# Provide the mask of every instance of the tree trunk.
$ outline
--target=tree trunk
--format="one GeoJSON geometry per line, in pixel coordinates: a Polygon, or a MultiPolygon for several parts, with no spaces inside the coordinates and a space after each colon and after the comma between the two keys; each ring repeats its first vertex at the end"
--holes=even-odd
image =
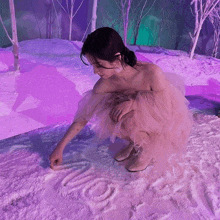
{"type": "Polygon", "coordinates": [[[199,24],[198,30],[196,31],[196,35],[193,40],[193,43],[192,48],[190,52],[190,59],[192,59],[193,58],[195,49],[198,41],[199,37],[202,27],[204,21],[202,19],[199,24]]]}
{"type": "Polygon", "coordinates": [[[69,30],[69,41],[71,41],[72,35],[72,26],[73,12],[74,4],[73,0],[71,0],[71,11],[69,17],[69,23],[70,21],[69,30]]]}
{"type": "Polygon", "coordinates": [[[135,45],[136,45],[138,34],[140,26],[143,16],[143,12],[147,2],[147,0],[146,0],[142,8],[138,22],[137,27],[138,28],[135,28],[134,44],[135,45]]]}
{"type": "Polygon", "coordinates": [[[177,50],[178,48],[178,46],[182,39],[183,33],[183,31],[185,19],[183,15],[177,13],[175,16],[175,19],[177,23],[177,33],[175,47],[174,49],[177,50]]]}
{"type": "Polygon", "coordinates": [[[136,30],[134,40],[134,44],[135,46],[137,41],[139,29],[140,28],[141,20],[139,20],[137,26],[137,32],[136,30]]]}
{"type": "Polygon", "coordinates": [[[52,4],[51,0],[50,0],[45,3],[46,9],[46,38],[51,39],[52,35],[52,4]]]}
{"type": "Polygon", "coordinates": [[[217,58],[218,52],[218,50],[219,46],[218,48],[219,43],[219,39],[220,31],[219,29],[217,33],[215,30],[214,37],[214,48],[212,54],[213,57],[217,58]]]}
{"type": "Polygon", "coordinates": [[[128,0],[128,7],[127,5],[124,21],[124,43],[126,47],[127,45],[127,33],[129,18],[129,13],[131,5],[131,1],[133,0],[128,0]]]}
{"type": "Polygon", "coordinates": [[[91,32],[95,31],[96,30],[96,26],[97,14],[97,0],[93,0],[92,16],[91,28],[91,32]]]}
{"type": "Polygon", "coordinates": [[[19,70],[20,70],[19,53],[18,39],[17,34],[16,19],[15,15],[14,0],[9,0],[10,12],[11,16],[12,28],[12,32],[13,46],[14,62],[14,67],[16,71],[19,70]]]}
{"type": "Polygon", "coordinates": [[[164,10],[162,7],[162,14],[160,24],[160,29],[158,35],[158,46],[161,46],[161,35],[165,21],[165,17],[164,13],[165,15],[164,10]]]}
{"type": "Polygon", "coordinates": [[[213,11],[217,5],[220,1],[220,0],[214,0],[210,1],[206,0],[203,5],[203,1],[201,0],[192,0],[191,3],[191,4],[195,4],[195,9],[194,7],[195,14],[196,20],[195,18],[195,23],[194,36],[191,36],[191,32],[190,34],[192,41],[193,44],[189,54],[190,55],[190,59],[192,59],[197,43],[202,27],[203,24],[205,20],[213,11]],[[199,8],[201,9],[198,9],[198,5],[199,3],[199,8]]]}
{"type": "Polygon", "coordinates": [[[214,47],[212,52],[212,56],[216,58],[217,58],[218,52],[219,39],[220,33],[220,5],[217,5],[219,6],[215,8],[209,15],[209,19],[212,24],[214,31],[214,47]]]}

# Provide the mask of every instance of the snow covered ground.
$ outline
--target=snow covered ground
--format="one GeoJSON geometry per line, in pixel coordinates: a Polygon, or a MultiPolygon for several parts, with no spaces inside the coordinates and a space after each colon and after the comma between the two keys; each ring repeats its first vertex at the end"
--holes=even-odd
{"type": "Polygon", "coordinates": [[[53,220],[59,219],[112,220],[131,220],[157,219],[180,220],[220,219],[220,183],[219,179],[220,161],[220,120],[216,115],[220,105],[220,61],[211,57],[197,56],[194,60],[190,60],[185,52],[154,48],[133,46],[129,48],[135,51],[138,59],[155,63],[166,72],[176,73],[185,80],[186,88],[186,96],[190,102],[190,108],[194,113],[194,124],[188,144],[188,149],[185,163],[179,165],[173,172],[161,177],[151,171],[151,166],[142,172],[130,173],[124,167],[127,161],[118,163],[113,158],[116,153],[128,143],[119,139],[113,144],[108,140],[102,143],[98,142],[89,124],[69,143],[64,152],[64,162],[57,172],[49,168],[48,157],[71,123],[77,108],[77,104],[84,92],[92,88],[99,77],[92,72],[92,68],[84,65],[79,58],[80,48],[83,42],[72,42],[56,39],[37,39],[20,42],[21,74],[12,71],[13,57],[10,48],[0,50],[0,168],[0,220],[40,219],[53,220]]]}

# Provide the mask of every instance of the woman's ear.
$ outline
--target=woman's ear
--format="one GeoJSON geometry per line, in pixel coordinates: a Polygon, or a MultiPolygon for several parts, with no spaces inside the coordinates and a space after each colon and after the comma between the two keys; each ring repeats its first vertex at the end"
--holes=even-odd
{"type": "Polygon", "coordinates": [[[115,65],[115,66],[119,67],[117,66],[121,66],[121,58],[122,60],[121,55],[119,52],[114,55],[117,56],[117,58],[114,63],[115,65]]]}

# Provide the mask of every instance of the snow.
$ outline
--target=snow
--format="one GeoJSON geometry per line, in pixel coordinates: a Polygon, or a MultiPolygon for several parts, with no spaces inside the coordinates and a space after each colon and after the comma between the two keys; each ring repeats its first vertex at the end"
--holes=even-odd
{"type": "Polygon", "coordinates": [[[186,162],[176,166],[172,173],[160,176],[153,172],[151,166],[142,172],[130,173],[125,169],[126,161],[118,163],[113,159],[115,154],[128,143],[119,139],[113,144],[108,140],[102,142],[98,141],[90,127],[90,123],[66,146],[63,157],[64,163],[54,171],[49,168],[48,157],[67,130],[77,109],[77,104],[84,92],[92,88],[98,78],[93,72],[91,67],[87,67],[81,62],[79,55],[82,42],[72,42],[56,39],[38,39],[20,42],[21,74],[16,73],[12,70],[13,60],[12,48],[0,49],[0,125],[0,186],[0,220],[40,219],[55,220],[55,219],[116,220],[162,219],[173,220],[179,219],[183,220],[220,219],[220,186],[219,182],[220,156],[220,119],[214,115],[214,108],[220,109],[219,101],[220,89],[220,61],[214,58],[196,55],[195,60],[190,60],[185,52],[139,46],[130,46],[136,53],[138,59],[153,62],[162,68],[166,72],[176,73],[185,80],[186,88],[186,96],[198,95],[190,98],[190,110],[194,112],[194,125],[188,143],[188,150],[186,156],[186,162]]]}

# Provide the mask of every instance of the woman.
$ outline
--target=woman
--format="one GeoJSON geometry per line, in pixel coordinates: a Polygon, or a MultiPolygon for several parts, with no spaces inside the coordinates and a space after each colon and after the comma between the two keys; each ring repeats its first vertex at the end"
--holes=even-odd
{"type": "Polygon", "coordinates": [[[50,157],[51,164],[51,168],[54,169],[54,165],[58,165],[62,163],[62,154],[65,147],[70,140],[78,134],[88,121],[92,121],[92,128],[100,139],[104,139],[110,137],[113,143],[116,137],[128,140],[130,143],[127,147],[116,154],[115,158],[118,162],[130,158],[126,167],[128,171],[140,171],[145,169],[150,164],[154,161],[154,167],[159,171],[163,171],[170,168],[169,159],[172,154],[176,153],[180,159],[183,153],[186,149],[186,146],[193,122],[192,116],[188,109],[189,103],[179,89],[168,80],[166,80],[163,72],[157,65],[150,63],[138,62],[134,53],[125,46],[119,34],[113,29],[106,27],[102,27],[88,35],[83,45],[80,57],[85,56],[90,64],[93,66],[94,73],[101,77],[94,86],[93,90],[87,91],[79,104],[73,123],[50,157]]]}

